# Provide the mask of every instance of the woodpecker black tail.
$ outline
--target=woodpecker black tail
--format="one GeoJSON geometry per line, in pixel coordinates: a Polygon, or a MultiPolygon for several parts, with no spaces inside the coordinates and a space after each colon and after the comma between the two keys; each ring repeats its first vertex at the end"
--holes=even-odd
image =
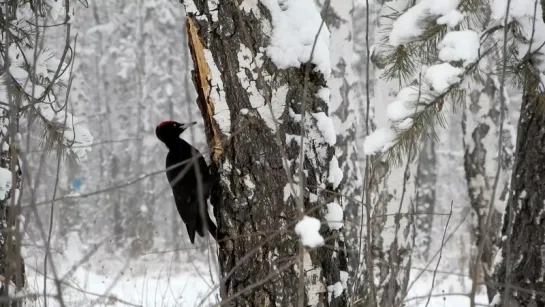
{"type": "Polygon", "coordinates": [[[217,180],[211,174],[208,166],[205,160],[198,150],[179,137],[187,128],[197,123],[182,124],[174,121],[166,121],[159,124],[156,129],[156,136],[166,145],[169,150],[166,158],[167,178],[171,186],[177,209],[187,229],[191,243],[193,244],[195,239],[195,233],[199,233],[199,236],[204,237],[206,228],[216,240],[217,229],[210,217],[207,210],[207,201],[217,180]]]}

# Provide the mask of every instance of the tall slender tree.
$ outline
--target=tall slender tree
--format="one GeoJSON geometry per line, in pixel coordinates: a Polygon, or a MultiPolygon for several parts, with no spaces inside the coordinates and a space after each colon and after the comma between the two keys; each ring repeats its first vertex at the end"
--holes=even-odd
{"type": "MultiPolygon", "coordinates": [[[[545,306],[545,255],[544,251],[545,233],[545,216],[543,208],[543,182],[545,139],[545,117],[543,100],[545,88],[543,86],[543,68],[539,65],[543,60],[545,39],[540,33],[545,32],[544,1],[513,1],[506,3],[500,2],[492,11],[493,21],[505,27],[498,39],[502,44],[501,72],[500,77],[502,90],[509,86],[514,86],[523,92],[517,132],[515,158],[510,185],[510,191],[502,225],[500,250],[496,259],[495,284],[498,290],[491,306],[545,306]]],[[[508,116],[505,111],[500,113],[500,117],[505,120],[508,116]]],[[[506,97],[499,97],[506,103],[506,97]]]]}

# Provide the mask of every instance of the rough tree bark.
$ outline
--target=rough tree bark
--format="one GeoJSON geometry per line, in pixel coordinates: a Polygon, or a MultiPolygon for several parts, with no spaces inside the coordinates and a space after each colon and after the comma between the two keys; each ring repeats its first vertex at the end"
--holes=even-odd
{"type": "MultiPolygon", "coordinates": [[[[502,240],[499,260],[494,275],[498,292],[491,306],[514,307],[520,307],[524,306],[541,307],[545,306],[545,216],[544,203],[545,195],[544,182],[542,177],[545,172],[545,113],[543,109],[544,96],[538,89],[540,77],[534,72],[538,69],[532,68],[527,74],[532,76],[525,84],[517,135],[515,158],[515,163],[511,179],[511,191],[504,216],[502,230],[502,240]]],[[[525,63],[529,67],[532,63],[525,63]]]]}
{"type": "MultiPolygon", "coordinates": [[[[327,203],[338,202],[338,196],[331,191],[328,181],[329,162],[335,154],[335,149],[321,134],[312,113],[329,112],[328,99],[316,93],[327,85],[324,75],[312,68],[308,80],[308,89],[304,90],[305,65],[279,70],[262,50],[267,47],[273,26],[271,14],[263,1],[216,1],[196,0],[182,2],[186,8],[189,42],[194,64],[194,80],[199,97],[197,101],[205,122],[207,138],[212,152],[212,164],[222,171],[220,186],[213,192],[212,199],[219,231],[225,238],[219,242],[219,261],[221,269],[222,304],[232,306],[294,306],[299,303],[309,306],[346,306],[347,296],[342,286],[340,271],[347,271],[342,236],[338,230],[332,230],[323,222],[320,232],[326,240],[326,246],[312,250],[299,248],[299,239],[292,230],[300,215],[296,202],[299,187],[290,185],[291,178],[297,183],[299,145],[301,134],[300,123],[302,112],[305,119],[304,182],[306,186],[303,193],[305,214],[323,219],[327,203]],[[300,268],[304,270],[303,285],[299,277],[300,268]],[[299,262],[302,251],[304,262],[299,262]]],[[[279,5],[275,0],[268,5],[279,5]]]]}

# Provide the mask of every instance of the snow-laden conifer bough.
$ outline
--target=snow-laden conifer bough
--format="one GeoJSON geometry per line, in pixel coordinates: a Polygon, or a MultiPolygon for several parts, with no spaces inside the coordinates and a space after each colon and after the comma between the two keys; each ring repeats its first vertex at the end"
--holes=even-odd
{"type": "MultiPolygon", "coordinates": [[[[401,134],[413,128],[415,118],[439,97],[445,94],[451,86],[460,82],[467,68],[479,59],[480,38],[478,33],[472,30],[455,31],[451,30],[445,36],[439,44],[439,59],[444,62],[427,67],[423,67],[422,73],[423,77],[419,85],[412,85],[401,89],[397,95],[395,100],[388,105],[387,112],[387,123],[367,136],[364,142],[364,153],[368,155],[386,152],[398,143],[401,134]],[[462,68],[453,66],[448,62],[462,61],[462,68]]],[[[410,8],[395,21],[389,39],[389,44],[395,47],[404,44],[408,44],[419,38],[426,30],[420,21],[436,17],[438,24],[445,24],[451,29],[463,20],[463,14],[456,10],[461,0],[447,0],[443,1],[423,0],[410,8]]]]}

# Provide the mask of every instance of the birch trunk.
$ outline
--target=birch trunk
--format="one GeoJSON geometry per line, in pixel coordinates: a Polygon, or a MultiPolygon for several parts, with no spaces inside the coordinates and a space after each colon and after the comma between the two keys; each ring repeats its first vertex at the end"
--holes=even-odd
{"type": "MultiPolygon", "coordinates": [[[[342,234],[324,223],[319,231],[326,240],[326,246],[316,249],[300,249],[299,237],[292,231],[301,214],[296,204],[296,197],[303,194],[305,214],[323,220],[327,203],[339,202],[338,196],[331,191],[328,179],[329,162],[335,155],[335,148],[327,143],[318,128],[312,114],[321,110],[328,114],[329,105],[316,93],[327,84],[323,74],[311,69],[307,91],[304,87],[305,66],[280,69],[264,54],[273,26],[271,13],[262,2],[252,1],[196,1],[183,1],[188,18],[189,43],[195,67],[194,80],[198,94],[197,102],[203,115],[214,167],[221,170],[220,186],[214,190],[211,201],[214,205],[218,229],[223,238],[219,243],[219,261],[221,270],[222,304],[230,306],[293,306],[300,304],[307,306],[346,306],[347,296],[342,287],[340,270],[347,271],[342,234]],[[299,118],[304,113],[304,165],[297,165],[301,133],[299,118]],[[293,194],[290,180],[297,185],[299,179],[303,180],[306,187],[301,193],[296,185],[293,194]],[[299,166],[304,168],[304,178],[298,178],[299,166]]],[[[278,5],[275,0],[269,5],[278,5]]]]}
{"type": "MultiPolygon", "coordinates": [[[[360,172],[359,150],[357,145],[358,131],[363,126],[358,109],[365,99],[357,95],[358,84],[361,79],[365,80],[365,71],[356,73],[357,65],[353,59],[356,54],[355,46],[353,16],[354,6],[351,1],[331,1],[329,9],[324,15],[325,21],[331,33],[330,46],[332,69],[332,76],[328,81],[328,86],[331,91],[331,101],[330,105],[331,115],[337,129],[337,142],[335,147],[339,164],[344,174],[342,187],[339,191],[342,196],[342,203],[347,223],[344,229],[344,233],[349,261],[348,267],[349,272],[340,272],[349,276],[348,285],[352,285],[357,275],[358,264],[361,260],[359,249],[361,226],[361,215],[363,181],[360,172]]],[[[349,294],[352,298],[352,286],[348,286],[349,294]]]]}
{"type": "MultiPolygon", "coordinates": [[[[471,254],[470,275],[474,283],[487,285],[489,300],[494,296],[494,287],[491,283],[493,270],[494,260],[497,250],[498,239],[497,235],[501,225],[501,218],[508,191],[513,157],[513,147],[509,119],[505,119],[502,146],[498,148],[500,110],[501,101],[500,97],[499,82],[495,76],[489,75],[475,81],[474,89],[470,92],[468,104],[464,111],[462,122],[462,128],[464,132],[464,165],[471,208],[471,235],[473,244],[471,254]],[[494,184],[498,167],[500,167],[497,188],[494,192],[494,184]],[[498,153],[501,149],[503,158],[498,162],[498,153]],[[490,223],[486,224],[489,218],[490,223]],[[491,211],[489,206],[493,206],[491,211]]],[[[504,113],[509,114],[507,106],[504,106],[504,113]]],[[[509,98],[504,93],[505,99],[509,98]]]]}

